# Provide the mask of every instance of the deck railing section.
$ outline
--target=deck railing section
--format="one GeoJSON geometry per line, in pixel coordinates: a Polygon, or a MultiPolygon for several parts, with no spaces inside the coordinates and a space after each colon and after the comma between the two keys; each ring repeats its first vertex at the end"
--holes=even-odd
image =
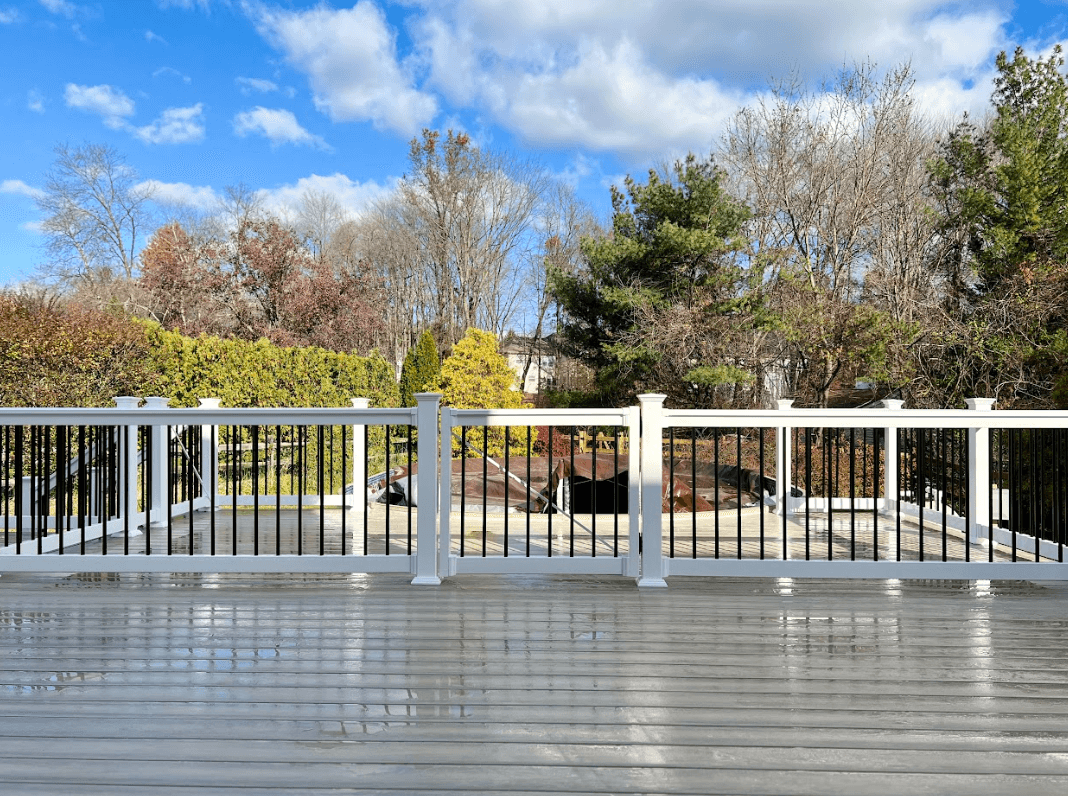
{"type": "MultiPolygon", "coordinates": [[[[110,571],[273,571],[411,572],[417,579],[436,581],[437,395],[419,395],[419,407],[402,409],[369,409],[365,398],[344,409],[219,409],[217,401],[205,400],[199,409],[167,409],[165,399],[117,399],[120,409],[0,409],[0,467],[4,468],[2,569],[51,571],[58,565],[49,552],[63,557],[63,568],[110,571]],[[376,503],[375,475],[403,467],[413,496],[418,485],[424,500],[409,499],[399,511],[387,502],[376,503]],[[398,458],[392,443],[399,437],[411,443],[420,422],[425,430],[398,458]]],[[[384,488],[390,476],[377,475],[384,488]]]]}
{"type": "Polygon", "coordinates": [[[165,398],[116,398],[117,409],[0,409],[0,570],[407,572],[419,583],[438,583],[441,576],[479,572],[614,573],[638,578],[642,586],[662,586],[667,575],[849,576],[1068,579],[1068,412],[994,412],[990,401],[970,400],[968,410],[904,410],[893,400],[884,408],[853,410],[795,409],[785,400],[776,411],[665,410],[662,395],[641,395],[638,407],[600,410],[439,410],[439,395],[421,394],[415,408],[372,409],[360,398],[348,409],[223,409],[207,398],[197,409],[169,409],[165,398]]]}
{"type": "MultiPolygon", "coordinates": [[[[878,410],[799,410],[782,401],[777,411],[664,410],[660,396],[643,396],[643,440],[664,434],[662,501],[654,501],[654,485],[643,505],[643,582],[658,586],[666,575],[734,573],[788,576],[973,577],[1022,577],[1013,562],[1031,561],[1043,564],[1044,577],[1063,578],[1068,510],[1068,414],[1061,412],[1027,411],[992,412],[992,401],[970,400],[968,410],[902,410],[898,401],[878,410]]],[[[657,453],[650,448],[645,473],[657,466],[657,453]]]]}
{"type": "Polygon", "coordinates": [[[518,410],[442,409],[441,436],[442,477],[440,500],[439,568],[443,574],[474,572],[543,572],[639,575],[640,414],[636,407],[620,409],[524,409],[518,410]]]}

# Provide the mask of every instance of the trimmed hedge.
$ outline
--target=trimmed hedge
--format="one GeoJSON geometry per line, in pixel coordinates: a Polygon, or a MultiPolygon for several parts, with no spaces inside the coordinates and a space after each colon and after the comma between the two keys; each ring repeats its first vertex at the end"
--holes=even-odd
{"type": "Polygon", "coordinates": [[[156,388],[159,394],[171,398],[171,405],[177,407],[195,407],[201,397],[219,398],[223,407],[349,407],[351,397],[369,397],[372,406],[384,407],[399,406],[399,397],[392,367],[377,352],[367,357],[310,347],[295,348],[279,347],[263,339],[254,343],[241,340],[202,336],[193,339],[148,323],[148,334],[153,362],[160,375],[156,388]]]}

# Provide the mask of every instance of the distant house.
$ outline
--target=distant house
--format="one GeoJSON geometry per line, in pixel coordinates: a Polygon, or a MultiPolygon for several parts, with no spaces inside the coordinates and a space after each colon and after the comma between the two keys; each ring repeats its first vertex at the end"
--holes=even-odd
{"type": "Polygon", "coordinates": [[[520,388],[523,393],[535,395],[550,387],[555,386],[556,376],[557,357],[549,341],[511,335],[501,343],[500,353],[506,357],[509,365],[521,381],[520,388]],[[524,369],[527,377],[523,379],[524,369]]]}

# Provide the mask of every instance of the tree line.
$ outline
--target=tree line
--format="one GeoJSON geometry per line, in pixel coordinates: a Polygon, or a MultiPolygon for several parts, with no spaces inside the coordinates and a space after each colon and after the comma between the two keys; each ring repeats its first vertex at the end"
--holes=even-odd
{"type": "Polygon", "coordinates": [[[613,217],[603,226],[573,192],[533,161],[480,147],[463,133],[426,131],[410,143],[408,171],[389,195],[355,218],[327,194],[308,193],[288,218],[271,213],[248,190],[232,189],[214,213],[153,219],[150,191],[109,147],[59,148],[40,203],[49,255],[46,277],[76,300],[146,316],[181,332],[363,353],[378,349],[390,363],[400,363],[426,331],[444,355],[471,329],[524,332],[533,347],[548,337],[557,352],[586,363],[594,377],[581,393],[555,396],[558,402],[617,405],[644,391],[664,391],[673,405],[727,407],[766,404],[771,386],[800,405],[827,405],[838,386],[863,378],[919,407],[960,406],[970,396],[996,397],[1002,407],[1068,406],[1068,270],[1068,95],[1060,50],[1037,60],[1020,50],[1000,56],[989,115],[939,126],[916,108],[913,76],[906,65],[881,76],[870,63],[848,68],[817,90],[788,79],[736,114],[711,154],[688,156],[612,189],[613,217]]]}

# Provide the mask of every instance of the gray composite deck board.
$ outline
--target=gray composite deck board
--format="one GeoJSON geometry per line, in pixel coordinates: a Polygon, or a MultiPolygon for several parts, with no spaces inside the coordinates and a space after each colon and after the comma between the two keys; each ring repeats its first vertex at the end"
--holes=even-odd
{"type": "Polygon", "coordinates": [[[637,590],[631,581],[615,577],[464,576],[437,587],[412,587],[405,576],[17,575],[0,577],[0,791],[6,794],[85,793],[233,794],[432,793],[690,793],[694,794],[981,793],[1048,794],[1068,791],[1068,585],[1019,582],[817,581],[672,578],[667,590],[637,590]]]}

